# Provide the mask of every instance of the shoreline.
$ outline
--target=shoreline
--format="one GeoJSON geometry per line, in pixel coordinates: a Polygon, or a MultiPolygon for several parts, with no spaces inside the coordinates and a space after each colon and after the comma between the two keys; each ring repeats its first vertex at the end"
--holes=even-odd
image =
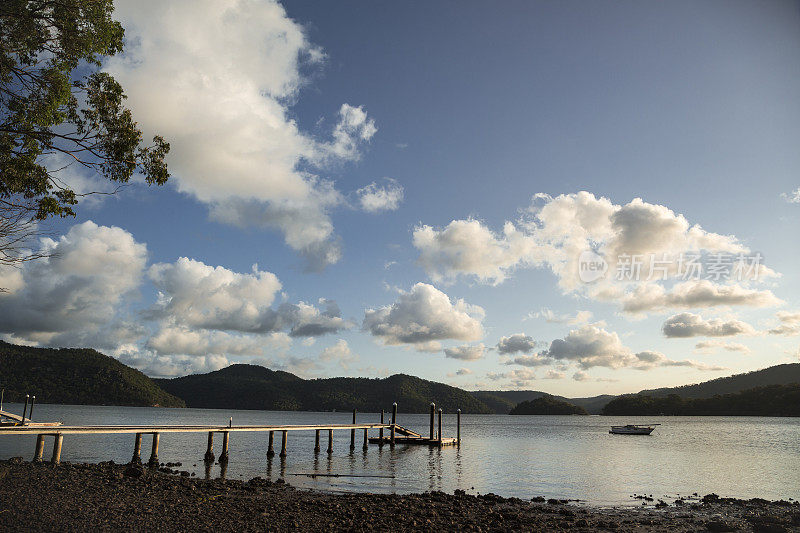
{"type": "Polygon", "coordinates": [[[298,490],[281,479],[274,482],[257,477],[247,481],[198,478],[112,462],[96,464],[66,463],[56,466],[45,463],[30,463],[14,458],[0,462],[0,523],[5,531],[106,530],[224,530],[251,531],[323,528],[335,530],[385,530],[550,531],[572,530],[587,531],[800,531],[800,503],[794,501],[740,500],[709,495],[690,501],[641,507],[594,507],[586,504],[574,505],[562,500],[505,498],[492,494],[472,496],[458,490],[453,494],[434,492],[412,494],[332,493],[315,490],[298,490]]]}

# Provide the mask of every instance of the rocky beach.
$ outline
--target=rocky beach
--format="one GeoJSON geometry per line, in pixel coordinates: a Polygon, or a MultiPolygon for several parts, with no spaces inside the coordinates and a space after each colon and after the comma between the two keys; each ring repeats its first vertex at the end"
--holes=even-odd
{"type": "Polygon", "coordinates": [[[493,494],[469,495],[457,490],[453,495],[440,492],[405,495],[392,495],[360,493],[337,494],[296,489],[282,480],[270,481],[258,477],[247,481],[195,478],[165,465],[159,470],[111,463],[54,465],[30,463],[17,458],[0,462],[0,527],[5,531],[75,531],[148,530],[171,531],[201,530],[236,531],[330,530],[561,531],[740,531],[771,532],[800,531],[800,504],[795,501],[738,500],[708,495],[667,504],[649,501],[643,496],[643,507],[597,508],[559,500],[504,498],[493,494]]]}

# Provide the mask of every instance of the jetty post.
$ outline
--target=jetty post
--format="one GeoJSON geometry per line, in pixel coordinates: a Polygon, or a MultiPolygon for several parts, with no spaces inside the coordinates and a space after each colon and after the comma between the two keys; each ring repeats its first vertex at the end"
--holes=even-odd
{"type": "Polygon", "coordinates": [[[59,433],[54,435],[55,439],[54,443],[52,456],[51,461],[52,464],[57,465],[60,463],[60,459],[62,446],[63,442],[63,435],[59,433]]]}
{"type": "Polygon", "coordinates": [[[442,408],[438,408],[438,444],[441,448],[442,444],[442,408]]]}
{"type": "MultiPolygon", "coordinates": [[[[351,429],[350,434],[351,432],[350,439],[350,450],[354,450],[355,448],[355,429],[351,429]]],[[[352,422],[354,425],[356,422],[356,409],[353,409],[352,422]]]]}
{"type": "Polygon", "coordinates": [[[459,446],[461,441],[460,435],[461,415],[461,409],[457,409],[457,434],[456,441],[459,446]]]}
{"type": "Polygon", "coordinates": [[[333,451],[333,431],[332,429],[328,429],[328,444],[327,453],[332,455],[333,451]]]}
{"type": "Polygon", "coordinates": [[[436,407],[434,402],[431,402],[430,407],[430,440],[433,441],[435,437],[434,430],[434,425],[435,411],[436,407]]]}
{"type": "Polygon", "coordinates": [[[267,457],[271,458],[275,455],[274,452],[274,431],[269,431],[267,457]]]}
{"type": "Polygon", "coordinates": [[[29,402],[29,398],[30,398],[28,394],[26,394],[25,402],[22,417],[22,423],[26,422],[25,421],[27,411],[29,402]]]}
{"type": "Polygon", "coordinates": [[[219,458],[219,464],[227,463],[229,459],[228,449],[229,447],[229,431],[224,431],[223,434],[223,438],[222,451],[219,458]]]}
{"type": "Polygon", "coordinates": [[[390,441],[392,447],[395,443],[396,420],[397,410],[397,404],[398,403],[394,402],[392,408],[391,426],[390,433],[390,441]]]}
{"type": "Polygon", "coordinates": [[[43,455],[44,449],[44,435],[42,434],[37,435],[35,453],[34,458],[34,462],[42,462],[43,455]]]}
{"type": "MultiPolygon", "coordinates": [[[[379,446],[383,446],[384,434],[383,428],[381,427],[379,431],[379,446]]],[[[380,418],[380,423],[384,425],[384,411],[385,410],[381,409],[380,418]]]]}
{"type": "Polygon", "coordinates": [[[158,454],[160,435],[158,432],[153,432],[151,454],[148,464],[150,467],[154,467],[158,466],[158,454]]]}
{"type": "Polygon", "coordinates": [[[281,458],[285,458],[287,454],[286,452],[287,440],[287,433],[289,433],[285,430],[283,431],[282,432],[282,442],[280,456],[281,458]]]}
{"type": "Polygon", "coordinates": [[[207,439],[207,449],[204,456],[204,462],[209,463],[213,463],[215,459],[215,456],[213,452],[213,438],[214,434],[213,431],[209,431],[207,439]]]}
{"type": "Polygon", "coordinates": [[[134,448],[132,457],[131,462],[133,464],[141,464],[141,453],[142,433],[136,433],[135,436],[134,448]]]}
{"type": "Polygon", "coordinates": [[[314,452],[319,454],[320,450],[320,431],[318,428],[315,432],[315,443],[314,452]]]}
{"type": "Polygon", "coordinates": [[[30,411],[28,415],[28,419],[31,421],[32,421],[32,417],[34,405],[35,405],[36,397],[37,396],[33,395],[31,401],[30,411]]]}
{"type": "Polygon", "coordinates": [[[364,427],[363,434],[363,450],[367,450],[368,448],[368,429],[364,427]]]}

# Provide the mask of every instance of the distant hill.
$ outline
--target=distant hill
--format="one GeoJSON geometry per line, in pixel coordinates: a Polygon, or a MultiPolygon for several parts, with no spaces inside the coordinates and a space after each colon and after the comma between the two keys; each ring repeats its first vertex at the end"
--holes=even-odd
{"type": "Polygon", "coordinates": [[[684,398],[707,398],[717,395],[736,393],[745,390],[771,385],[783,385],[793,383],[800,383],[800,363],[791,363],[778,365],[755,371],[716,379],[701,383],[670,388],[663,388],[639,391],[639,394],[657,397],[662,397],[674,394],[684,398]]]}
{"type": "Polygon", "coordinates": [[[674,394],[664,397],[657,397],[642,394],[621,396],[608,403],[603,410],[603,415],[638,415],[719,416],[800,416],[800,384],[795,383],[786,385],[771,385],[708,398],[684,398],[674,394]]]}
{"type": "Polygon", "coordinates": [[[55,349],[20,346],[0,341],[0,388],[5,389],[5,402],[24,402],[25,394],[35,395],[38,403],[101,405],[184,407],[183,401],[159,388],[151,379],[142,373],[92,349],[55,349]]]}
{"type": "Polygon", "coordinates": [[[534,400],[524,401],[519,404],[510,411],[509,415],[566,415],[577,414],[584,415],[588,414],[586,410],[580,407],[565,401],[559,400],[550,395],[544,395],[534,400]]]}
{"type": "MultiPolygon", "coordinates": [[[[507,414],[517,405],[522,402],[535,400],[549,394],[541,391],[529,390],[519,390],[515,391],[476,391],[472,392],[473,396],[480,400],[493,410],[496,414],[507,414]]],[[[581,407],[591,414],[599,414],[604,406],[612,399],[616,397],[612,395],[602,395],[593,397],[581,398],[568,398],[560,396],[550,395],[555,399],[573,404],[581,407]]]]}
{"type": "Polygon", "coordinates": [[[328,411],[333,410],[348,411],[355,408],[361,411],[375,412],[381,409],[390,410],[393,402],[398,402],[400,411],[408,413],[427,413],[431,401],[446,412],[454,412],[459,408],[465,413],[492,413],[485,404],[466,391],[447,385],[403,374],[399,374],[381,379],[359,378],[332,378],[305,380],[287,372],[275,371],[254,365],[237,364],[214,372],[155,381],[165,390],[185,400],[188,407],[199,407],[239,409],[328,411]]]}

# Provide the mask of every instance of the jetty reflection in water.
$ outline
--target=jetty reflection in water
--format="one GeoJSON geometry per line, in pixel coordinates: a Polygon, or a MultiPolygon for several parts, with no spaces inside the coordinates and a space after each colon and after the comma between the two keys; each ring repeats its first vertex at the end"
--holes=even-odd
{"type": "MultiPolygon", "coordinates": [[[[225,470],[218,464],[211,465],[208,476],[232,479],[283,478],[294,486],[332,491],[407,492],[462,490],[528,498],[535,496],[577,499],[596,504],[640,504],[630,497],[635,493],[670,495],[715,492],[723,496],[800,499],[800,455],[795,452],[800,438],[800,418],[718,417],[652,417],[544,416],[462,415],[462,446],[437,448],[397,445],[393,448],[371,444],[365,452],[359,443],[351,453],[348,432],[335,433],[332,453],[314,453],[314,432],[291,432],[286,458],[267,458],[267,434],[231,433],[230,458],[225,470]],[[663,424],[650,436],[620,439],[608,433],[609,425],[657,422],[663,424]]],[[[351,413],[281,412],[45,405],[37,405],[38,420],[59,420],[67,424],[225,424],[232,415],[234,425],[267,424],[351,423],[351,413]]],[[[76,462],[129,461],[133,444],[133,435],[68,435],[63,442],[62,460],[76,462]]],[[[204,454],[207,440],[204,434],[162,434],[159,460],[183,463],[178,469],[205,476],[204,454]]],[[[0,459],[15,456],[31,459],[35,444],[34,436],[0,436],[0,459]]],[[[401,405],[397,423],[424,433],[429,424],[428,414],[404,414],[401,405]]],[[[455,436],[455,414],[444,413],[444,436],[455,436]]],[[[358,413],[358,423],[379,421],[378,413],[358,413]]],[[[8,404],[7,408],[21,412],[22,406],[8,404]]]]}

